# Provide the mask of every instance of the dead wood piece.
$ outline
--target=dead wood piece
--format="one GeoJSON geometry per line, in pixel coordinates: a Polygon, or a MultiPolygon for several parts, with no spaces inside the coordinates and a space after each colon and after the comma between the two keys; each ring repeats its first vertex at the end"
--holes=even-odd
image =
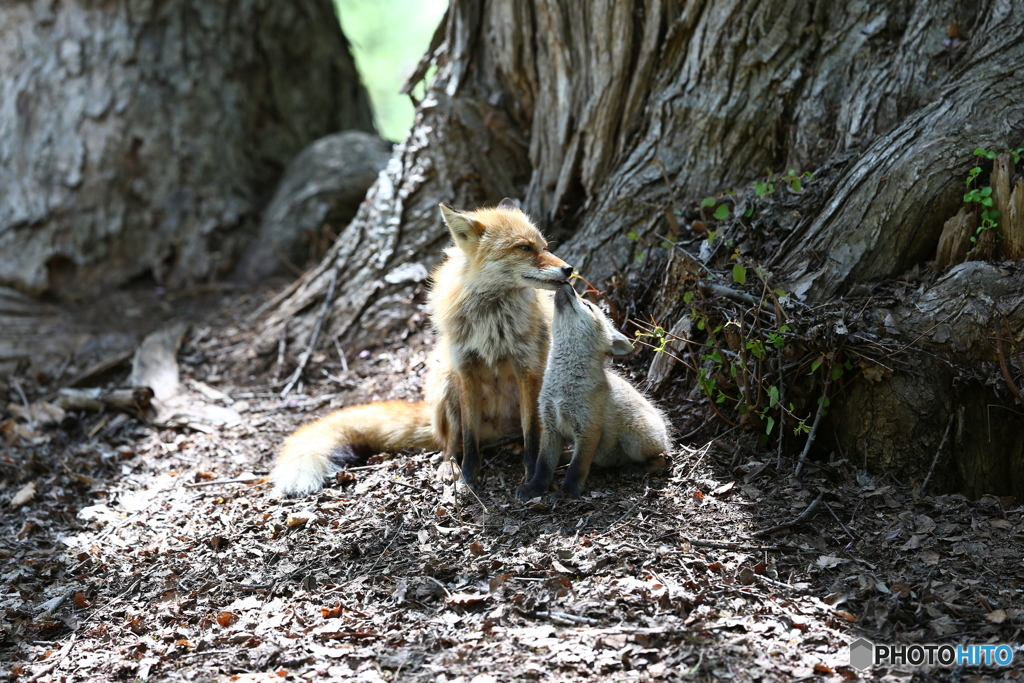
{"type": "MultiPolygon", "coordinates": [[[[1002,237],[1001,247],[1009,256],[1010,246],[1007,239],[1007,220],[1008,209],[1011,198],[1011,182],[1014,172],[1014,165],[1009,152],[1002,152],[993,161],[993,169],[989,180],[992,190],[991,198],[993,202],[993,207],[998,212],[996,220],[1002,237]]],[[[1012,259],[1020,258],[1020,256],[1011,256],[1012,259]]]]}
{"type": "Polygon", "coordinates": [[[971,247],[970,239],[974,233],[976,225],[975,213],[963,207],[957,214],[946,221],[943,228],[936,251],[935,261],[933,266],[936,271],[940,271],[951,265],[955,265],[964,262],[971,247]]]}
{"type": "Polygon", "coordinates": [[[677,356],[681,354],[686,342],[690,337],[692,329],[692,319],[687,315],[683,315],[669,330],[669,340],[666,344],[666,348],[670,353],[662,352],[656,353],[651,363],[647,376],[647,386],[650,391],[658,393],[664,383],[670,375],[678,360],[677,356]]]}
{"type": "Polygon", "coordinates": [[[1007,257],[1014,261],[1024,258],[1024,179],[1020,179],[1016,184],[1013,189],[1001,218],[1002,229],[1007,257]]]}
{"type": "Polygon", "coordinates": [[[64,388],[59,390],[55,404],[65,410],[100,411],[105,406],[124,411],[133,412],[145,410],[151,406],[155,394],[149,386],[130,387],[108,391],[98,388],[64,388]]]}
{"type": "Polygon", "coordinates": [[[822,491],[818,496],[801,514],[792,520],[751,534],[752,537],[760,538],[788,529],[807,520],[820,504],[825,494],[822,491]]]}
{"type": "Polygon", "coordinates": [[[162,401],[169,399],[180,391],[179,369],[176,356],[186,329],[185,325],[175,325],[150,334],[145,338],[135,354],[129,382],[132,386],[150,387],[156,399],[162,401]]]}

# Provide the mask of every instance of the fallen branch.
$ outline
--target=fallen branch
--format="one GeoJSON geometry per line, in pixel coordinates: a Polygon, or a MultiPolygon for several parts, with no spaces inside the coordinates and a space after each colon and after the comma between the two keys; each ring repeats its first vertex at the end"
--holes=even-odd
{"type": "Polygon", "coordinates": [[[825,493],[821,492],[818,496],[799,516],[788,522],[751,534],[752,537],[764,537],[788,529],[801,523],[807,520],[819,505],[823,499],[825,493]]]}
{"type": "Polygon", "coordinates": [[[65,410],[101,411],[105,406],[124,411],[142,411],[150,407],[154,394],[153,390],[147,386],[117,389],[107,391],[97,388],[63,388],[59,390],[55,404],[65,410]]]}
{"type": "Polygon", "coordinates": [[[281,398],[285,398],[300,379],[307,363],[312,355],[322,326],[333,302],[337,278],[337,270],[333,268],[328,289],[321,312],[317,319],[308,345],[301,357],[297,367],[290,377],[280,395],[281,398]]]}
{"type": "Polygon", "coordinates": [[[599,620],[558,611],[542,612],[538,611],[535,616],[542,617],[546,617],[555,623],[565,626],[581,624],[586,625],[597,625],[601,623],[599,620]]]}
{"type": "Polygon", "coordinates": [[[938,460],[944,448],[955,418],[955,413],[950,415],[944,435],[937,450],[926,476],[922,483],[920,490],[922,494],[925,492],[938,460]]]}
{"type": "Polygon", "coordinates": [[[803,468],[804,464],[821,422],[823,416],[828,394],[828,390],[830,383],[830,377],[827,373],[823,391],[822,398],[819,403],[816,415],[803,450],[800,454],[794,475],[799,476],[803,468]]]}
{"type": "Polygon", "coordinates": [[[246,478],[222,479],[190,483],[184,485],[185,488],[196,488],[224,484],[229,484],[240,483],[247,484],[262,483],[266,481],[265,477],[261,483],[261,478],[256,477],[246,478]]]}

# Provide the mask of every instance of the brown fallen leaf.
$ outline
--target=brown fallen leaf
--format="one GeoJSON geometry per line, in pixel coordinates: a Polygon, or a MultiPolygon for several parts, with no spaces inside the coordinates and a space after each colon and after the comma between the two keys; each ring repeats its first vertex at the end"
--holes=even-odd
{"type": "Polygon", "coordinates": [[[0,424],[0,432],[3,432],[5,438],[8,444],[13,445],[17,443],[20,439],[31,440],[35,434],[27,425],[18,422],[14,419],[9,419],[0,424]]]}
{"type": "Polygon", "coordinates": [[[475,593],[461,592],[450,595],[446,600],[446,604],[459,605],[464,605],[479,604],[493,599],[490,595],[482,593],[475,593]]]}
{"type": "Polygon", "coordinates": [[[470,551],[474,556],[478,556],[485,555],[486,551],[482,543],[478,541],[474,541],[470,546],[470,551]]]}
{"type": "Polygon", "coordinates": [[[729,492],[735,487],[736,483],[735,481],[731,481],[716,488],[712,491],[712,495],[717,496],[721,496],[729,492]]]}
{"type": "Polygon", "coordinates": [[[316,513],[309,511],[299,511],[294,513],[289,514],[286,520],[286,525],[289,527],[301,526],[311,522],[315,522],[317,519],[316,513]]]}
{"type": "Polygon", "coordinates": [[[509,573],[505,573],[492,577],[489,582],[489,590],[493,592],[505,584],[506,581],[514,576],[513,574],[509,573]]]}
{"type": "Polygon", "coordinates": [[[742,585],[751,585],[756,581],[755,576],[755,571],[748,567],[742,567],[738,573],[737,578],[742,585]]]}
{"type": "Polygon", "coordinates": [[[226,627],[230,625],[239,618],[236,615],[226,611],[222,611],[217,615],[216,620],[219,625],[223,627],[226,627]]]}
{"type": "Polygon", "coordinates": [[[36,488],[34,483],[30,481],[15,493],[10,502],[10,506],[13,508],[19,507],[25,504],[34,498],[36,494],[36,488]]]}
{"type": "Polygon", "coordinates": [[[1006,612],[1001,609],[996,609],[988,614],[985,618],[988,622],[995,624],[1002,624],[1006,620],[1007,616],[1006,612]]]}

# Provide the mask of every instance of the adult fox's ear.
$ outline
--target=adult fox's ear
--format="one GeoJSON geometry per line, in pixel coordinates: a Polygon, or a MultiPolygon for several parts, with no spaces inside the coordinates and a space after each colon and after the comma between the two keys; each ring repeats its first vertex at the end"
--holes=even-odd
{"type": "Polygon", "coordinates": [[[514,200],[506,197],[501,200],[497,206],[497,208],[511,210],[521,210],[517,202],[514,200]]]}
{"type": "Polygon", "coordinates": [[[455,209],[441,202],[440,208],[443,219],[450,231],[456,244],[461,248],[467,247],[479,240],[484,231],[484,226],[478,221],[466,214],[455,209]]]}

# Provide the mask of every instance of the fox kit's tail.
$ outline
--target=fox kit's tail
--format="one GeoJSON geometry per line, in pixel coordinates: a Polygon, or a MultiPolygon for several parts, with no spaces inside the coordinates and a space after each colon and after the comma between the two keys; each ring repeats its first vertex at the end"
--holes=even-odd
{"type": "Polygon", "coordinates": [[[436,442],[430,425],[430,412],[425,402],[387,401],[352,407],[334,412],[295,431],[284,442],[271,475],[277,491],[285,495],[303,495],[322,489],[324,479],[350,464],[377,453],[412,448],[436,448],[436,442]]]}

